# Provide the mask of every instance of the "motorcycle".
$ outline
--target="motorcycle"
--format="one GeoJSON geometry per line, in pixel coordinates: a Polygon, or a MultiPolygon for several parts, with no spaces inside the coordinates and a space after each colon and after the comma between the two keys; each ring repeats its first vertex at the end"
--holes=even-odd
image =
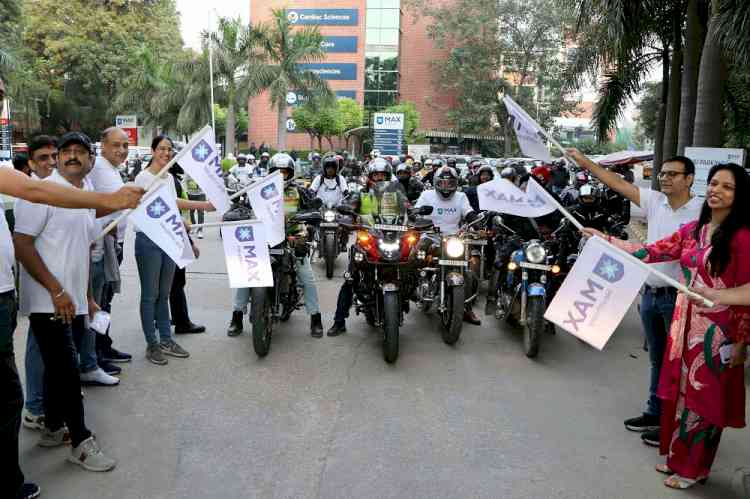
{"type": "MultiPolygon", "coordinates": [[[[433,207],[425,207],[417,210],[405,211],[398,215],[373,214],[373,223],[342,224],[348,229],[356,232],[356,239],[349,249],[349,268],[344,278],[352,282],[356,315],[364,313],[367,324],[383,329],[383,355],[386,362],[393,363],[397,360],[399,352],[399,329],[403,322],[404,314],[409,311],[409,297],[413,293],[415,284],[414,265],[410,258],[414,247],[419,239],[419,232],[432,229],[432,223],[423,219],[410,220],[410,217],[430,214],[433,207]]],[[[343,214],[357,217],[349,207],[338,207],[343,214]]]]}
{"type": "MultiPolygon", "coordinates": [[[[559,247],[558,234],[569,226],[564,222],[543,240],[538,238],[524,240],[516,231],[505,225],[501,216],[495,215],[493,222],[495,229],[504,232],[502,244],[498,249],[499,258],[495,265],[500,269],[496,283],[497,289],[496,318],[505,320],[512,324],[520,325],[523,329],[524,350],[527,357],[533,358],[538,355],[542,333],[549,328],[544,316],[549,296],[550,281],[557,280],[563,269],[561,258],[565,257],[558,253],[559,247]]],[[[565,268],[571,266],[573,262],[567,262],[565,268]]]]}
{"type": "Polygon", "coordinates": [[[414,296],[417,307],[426,314],[434,308],[440,316],[442,339],[446,344],[453,345],[459,340],[462,329],[465,298],[465,270],[468,266],[470,257],[464,237],[464,233],[483,220],[485,215],[481,214],[476,219],[454,235],[445,235],[436,230],[424,233],[414,251],[414,258],[420,265],[418,272],[418,280],[414,296]]]}
{"type": "Polygon", "coordinates": [[[326,276],[330,280],[333,276],[335,260],[340,253],[346,252],[349,237],[349,233],[341,223],[351,223],[352,219],[351,216],[340,213],[331,206],[327,206],[321,209],[322,220],[316,233],[315,239],[319,257],[325,260],[326,276]]]}
{"type": "Polygon", "coordinates": [[[287,240],[269,249],[274,286],[251,288],[250,320],[252,327],[253,348],[258,356],[263,357],[267,355],[269,351],[274,325],[279,322],[286,322],[294,311],[302,306],[303,291],[301,284],[297,280],[297,259],[307,256],[310,251],[310,244],[307,236],[308,232],[305,226],[317,224],[323,219],[318,211],[310,211],[296,214],[286,222],[287,240]],[[293,235],[288,232],[297,225],[304,227],[293,235]]]}

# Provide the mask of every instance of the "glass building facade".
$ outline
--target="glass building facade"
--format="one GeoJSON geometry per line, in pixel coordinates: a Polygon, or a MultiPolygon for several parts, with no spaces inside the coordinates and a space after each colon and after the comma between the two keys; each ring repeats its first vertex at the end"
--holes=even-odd
{"type": "Polygon", "coordinates": [[[366,122],[369,121],[369,114],[398,103],[399,90],[399,47],[401,34],[400,25],[401,17],[400,0],[367,0],[366,7],[364,104],[366,115],[366,122]]]}

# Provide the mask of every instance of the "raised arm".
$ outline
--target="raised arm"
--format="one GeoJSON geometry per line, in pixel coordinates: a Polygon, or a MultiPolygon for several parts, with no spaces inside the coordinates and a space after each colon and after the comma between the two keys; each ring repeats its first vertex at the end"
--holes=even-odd
{"type": "Polygon", "coordinates": [[[606,169],[592,161],[582,153],[576,149],[568,149],[567,154],[575,160],[578,165],[589,171],[596,177],[606,185],[640,207],[640,192],[637,186],[628,182],[621,176],[613,172],[606,169]]]}

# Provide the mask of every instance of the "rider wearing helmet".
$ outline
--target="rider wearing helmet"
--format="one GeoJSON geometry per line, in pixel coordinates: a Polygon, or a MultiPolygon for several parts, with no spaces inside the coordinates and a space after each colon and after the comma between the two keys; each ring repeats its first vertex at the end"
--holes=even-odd
{"type": "Polygon", "coordinates": [[[404,190],[408,199],[412,203],[418,199],[424,188],[421,182],[412,176],[410,166],[406,163],[401,163],[396,169],[396,178],[395,182],[398,182],[404,190]]]}
{"type": "MultiPolygon", "coordinates": [[[[379,157],[372,160],[369,165],[367,186],[360,192],[350,196],[352,209],[366,222],[373,223],[375,214],[396,215],[401,213],[409,204],[402,188],[389,181],[390,173],[390,167],[384,159],[379,157]]],[[[338,336],[346,332],[345,322],[349,315],[349,311],[353,303],[354,292],[352,279],[345,279],[339,292],[333,326],[327,332],[327,336],[338,336]]]]}
{"type": "Polygon", "coordinates": [[[316,152],[314,152],[311,157],[312,164],[310,168],[310,174],[312,178],[322,173],[322,164],[321,162],[322,158],[320,154],[316,152]]]}
{"type": "Polygon", "coordinates": [[[435,172],[443,166],[443,160],[438,158],[432,161],[432,170],[425,175],[422,180],[423,183],[429,183],[434,185],[434,178],[435,172]]]}
{"type": "Polygon", "coordinates": [[[516,185],[517,185],[518,176],[517,173],[513,167],[509,166],[503,168],[500,174],[501,178],[507,180],[516,185]]]}
{"type": "MultiPolygon", "coordinates": [[[[308,197],[304,195],[299,187],[292,182],[295,168],[294,160],[287,153],[277,153],[269,161],[270,166],[269,173],[280,170],[284,177],[283,209],[286,218],[293,216],[299,211],[305,210],[310,208],[307,201],[308,197]]],[[[311,317],[310,331],[312,336],[318,338],[322,337],[323,333],[318,296],[309,256],[297,257],[297,277],[304,290],[305,309],[311,317]]],[[[227,333],[231,336],[237,336],[243,332],[242,318],[250,298],[250,288],[238,288],[235,294],[235,300],[231,323],[227,333]]]]}
{"type": "MultiPolygon", "coordinates": [[[[456,234],[462,221],[469,221],[475,217],[475,213],[466,195],[462,192],[457,192],[459,178],[455,169],[446,166],[438,169],[434,174],[434,190],[423,191],[414,207],[433,206],[433,213],[427,216],[440,231],[445,234],[456,234]]],[[[478,280],[469,271],[466,277],[466,296],[473,296],[478,286],[478,280]]],[[[472,303],[465,303],[464,321],[478,326],[481,322],[474,313],[472,309],[472,303]]]]}
{"type": "Polygon", "coordinates": [[[309,188],[316,196],[322,200],[325,206],[330,207],[338,206],[348,193],[348,186],[345,178],[339,172],[340,156],[327,155],[322,162],[323,172],[314,178],[309,188]]]}
{"type": "Polygon", "coordinates": [[[477,190],[477,186],[490,181],[494,180],[494,169],[488,165],[483,165],[476,170],[475,176],[477,184],[466,188],[463,191],[466,195],[473,209],[476,211],[480,211],[477,190]]]}
{"type": "Polygon", "coordinates": [[[246,184],[249,180],[252,173],[252,169],[247,163],[247,156],[243,154],[239,154],[237,158],[237,164],[231,167],[228,173],[229,175],[229,179],[233,181],[239,182],[242,184],[246,184]]]}
{"type": "Polygon", "coordinates": [[[262,152],[260,158],[257,168],[260,168],[267,172],[269,171],[269,166],[270,154],[267,152],[262,152]]]}

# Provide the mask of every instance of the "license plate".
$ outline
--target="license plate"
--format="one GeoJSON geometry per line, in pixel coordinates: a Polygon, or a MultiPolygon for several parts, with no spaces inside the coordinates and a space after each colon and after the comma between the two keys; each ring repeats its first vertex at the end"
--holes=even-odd
{"type": "Polygon", "coordinates": [[[324,222],[320,223],[320,225],[321,228],[333,228],[338,227],[338,223],[332,222],[324,222]]]}
{"type": "Polygon", "coordinates": [[[520,262],[519,265],[523,268],[527,268],[531,269],[548,271],[551,270],[551,266],[542,264],[536,264],[528,262],[520,262]]]}
{"type": "Polygon", "coordinates": [[[284,250],[282,249],[278,249],[272,248],[270,249],[269,250],[269,254],[272,255],[282,255],[284,254],[284,250]]]}
{"type": "Polygon", "coordinates": [[[439,265],[461,266],[468,266],[468,262],[463,260],[444,260],[442,259],[438,261],[439,265]]]}
{"type": "Polygon", "coordinates": [[[466,240],[467,244],[475,246],[485,246],[489,243],[488,242],[487,240],[472,240],[468,239],[470,240],[466,240]]]}
{"type": "Polygon", "coordinates": [[[376,224],[372,227],[377,230],[390,231],[406,231],[409,229],[405,226],[395,225],[376,224]]]}

